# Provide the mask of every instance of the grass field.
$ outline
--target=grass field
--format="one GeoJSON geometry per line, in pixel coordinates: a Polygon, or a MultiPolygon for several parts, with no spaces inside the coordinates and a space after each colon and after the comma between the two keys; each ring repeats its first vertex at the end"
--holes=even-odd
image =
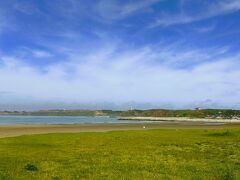
{"type": "Polygon", "coordinates": [[[133,131],[98,132],[94,133],[58,134],[32,135],[0,139],[0,179],[94,179],[240,179],[240,129],[220,129],[216,130],[206,129],[163,129],[159,130],[133,131]]]}

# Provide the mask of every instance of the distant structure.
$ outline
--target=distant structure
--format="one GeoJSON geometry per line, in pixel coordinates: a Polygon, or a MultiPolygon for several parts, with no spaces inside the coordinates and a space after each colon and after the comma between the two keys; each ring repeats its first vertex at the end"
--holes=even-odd
{"type": "Polygon", "coordinates": [[[196,110],[202,110],[202,108],[198,107],[196,108],[194,109],[196,110]]]}
{"type": "Polygon", "coordinates": [[[133,109],[132,105],[130,108],[130,111],[134,110],[133,109]]]}

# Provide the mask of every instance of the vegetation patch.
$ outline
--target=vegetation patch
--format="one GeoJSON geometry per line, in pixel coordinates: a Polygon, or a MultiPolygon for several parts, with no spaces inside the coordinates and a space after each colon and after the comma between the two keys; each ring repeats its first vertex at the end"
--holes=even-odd
{"type": "Polygon", "coordinates": [[[220,136],[218,137],[227,136],[232,136],[236,135],[232,132],[228,130],[225,131],[221,132],[223,131],[210,133],[207,135],[211,136],[215,136],[217,137],[220,136]]]}
{"type": "Polygon", "coordinates": [[[77,133],[33,135],[0,139],[0,179],[41,179],[141,179],[240,179],[240,153],[239,149],[240,145],[240,133],[239,129],[208,129],[207,133],[204,129],[181,129],[179,132],[174,129],[165,129],[161,130],[131,131],[124,131],[85,133],[77,133]]]}
{"type": "Polygon", "coordinates": [[[28,171],[38,171],[38,167],[36,165],[28,163],[28,164],[25,165],[24,169],[28,171]]]}

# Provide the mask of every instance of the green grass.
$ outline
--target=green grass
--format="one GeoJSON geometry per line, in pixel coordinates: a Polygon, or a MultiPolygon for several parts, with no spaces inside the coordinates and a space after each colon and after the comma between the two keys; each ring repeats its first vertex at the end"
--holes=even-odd
{"type": "Polygon", "coordinates": [[[164,129],[163,130],[131,131],[96,133],[60,134],[56,134],[34,135],[0,139],[0,179],[77,179],[240,179],[240,129],[218,130],[200,130],[174,129],[170,130],[164,129]]]}

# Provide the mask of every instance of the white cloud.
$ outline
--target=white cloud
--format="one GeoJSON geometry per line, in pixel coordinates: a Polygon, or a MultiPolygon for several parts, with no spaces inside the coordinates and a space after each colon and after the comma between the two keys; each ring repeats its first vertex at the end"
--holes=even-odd
{"type": "Polygon", "coordinates": [[[196,15],[190,15],[184,12],[182,12],[179,14],[174,14],[176,15],[170,14],[166,15],[166,14],[159,17],[155,22],[150,25],[150,27],[165,26],[177,25],[182,24],[186,24],[203,20],[210,18],[235,12],[240,10],[240,1],[238,0],[225,0],[221,1],[216,1],[212,2],[212,0],[205,9],[204,7],[202,11],[196,15]]]}
{"type": "Polygon", "coordinates": [[[41,50],[33,50],[32,53],[34,57],[39,58],[47,58],[52,56],[53,55],[49,53],[49,52],[41,50]]]}
{"type": "MultiPolygon", "coordinates": [[[[67,61],[45,67],[43,72],[35,68],[23,63],[20,59],[6,57],[2,57],[2,62],[0,68],[0,82],[3,86],[0,87],[0,91],[13,91],[20,95],[52,101],[61,100],[65,102],[116,102],[121,103],[130,101],[143,102],[150,102],[154,103],[161,102],[188,103],[210,99],[214,101],[221,101],[225,103],[236,103],[240,96],[240,85],[238,82],[240,75],[238,58],[239,59],[240,55],[234,55],[219,59],[214,56],[209,57],[204,51],[198,50],[186,50],[176,51],[180,47],[169,48],[162,46],[157,49],[155,47],[148,46],[138,49],[129,49],[118,53],[114,47],[104,47],[97,49],[91,50],[86,54],[75,54],[67,61]],[[179,68],[172,66],[173,64],[186,63],[192,59],[196,59],[197,64],[191,68],[179,68]],[[212,57],[212,61],[203,61],[212,57]]],[[[211,53],[217,54],[217,50],[211,53]]]]}
{"type": "Polygon", "coordinates": [[[18,48],[15,52],[15,56],[18,57],[30,59],[33,58],[49,58],[53,56],[53,54],[52,54],[48,51],[44,50],[31,48],[27,47],[22,47],[18,48]]]}
{"type": "Polygon", "coordinates": [[[216,29],[216,25],[215,25],[211,24],[213,25],[199,27],[193,28],[196,32],[201,33],[208,33],[214,31],[216,29]]]}
{"type": "Polygon", "coordinates": [[[100,13],[101,16],[107,19],[119,19],[124,18],[128,16],[132,15],[136,13],[149,11],[149,10],[151,11],[150,7],[154,4],[163,0],[149,0],[135,1],[131,1],[124,3],[119,1],[113,0],[101,0],[96,7],[97,12],[100,13]]]}
{"type": "MultiPolygon", "coordinates": [[[[118,41],[122,37],[118,33],[112,37],[105,28],[88,29],[88,32],[94,33],[100,38],[96,39],[89,38],[88,34],[81,34],[81,30],[73,28],[75,24],[80,24],[81,15],[84,14],[84,18],[88,19],[87,12],[93,17],[97,16],[106,20],[120,20],[139,13],[151,10],[151,6],[160,0],[128,1],[102,0],[95,6],[91,4],[91,8],[77,0],[57,1],[47,2],[46,8],[51,9],[55,17],[49,19],[44,23],[53,24],[60,28],[56,31],[47,26],[43,31],[44,37],[40,32],[40,36],[32,36],[38,33],[31,34],[32,42],[36,43],[34,47],[42,47],[42,49],[30,48],[25,47],[14,53],[0,57],[0,92],[15,92],[14,96],[26,97],[30,100],[35,99],[52,101],[75,102],[126,102],[131,101],[156,103],[161,102],[186,103],[210,99],[227,103],[239,103],[240,95],[240,86],[238,82],[240,77],[239,64],[240,54],[228,55],[228,47],[210,49],[199,49],[185,46],[181,43],[153,45],[147,45],[141,48],[131,47],[135,42],[128,42],[122,43],[118,41]],[[34,62],[35,58],[48,58],[56,64],[48,64],[36,62],[37,66],[30,65],[25,62],[34,62]],[[49,36],[62,39],[57,41],[49,36]],[[55,16],[60,18],[60,21],[56,21],[55,16]],[[61,5],[52,2],[61,2],[61,5]],[[65,59],[55,59],[60,57],[65,59]],[[119,36],[119,39],[113,38],[119,36]]],[[[175,16],[166,15],[161,17],[154,26],[166,26],[189,23],[240,10],[240,4],[238,0],[227,0],[210,4],[205,12],[192,16],[183,13],[175,16]]],[[[22,5],[15,8],[23,13],[28,14],[35,13],[34,8],[22,5]]],[[[208,32],[216,27],[210,27],[195,29],[201,32],[208,32]]],[[[5,26],[5,21],[9,23],[5,18],[2,22],[0,11],[0,29],[5,26]]]]}

